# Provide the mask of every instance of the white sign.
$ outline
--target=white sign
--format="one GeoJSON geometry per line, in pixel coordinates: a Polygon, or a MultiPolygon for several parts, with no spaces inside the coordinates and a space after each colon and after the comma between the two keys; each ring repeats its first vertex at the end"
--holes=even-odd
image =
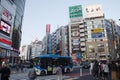
{"type": "Polygon", "coordinates": [[[87,6],[85,8],[85,18],[97,17],[101,17],[102,16],[103,17],[104,16],[103,13],[102,9],[102,5],[98,4],[97,5],[93,5],[87,6]]]}

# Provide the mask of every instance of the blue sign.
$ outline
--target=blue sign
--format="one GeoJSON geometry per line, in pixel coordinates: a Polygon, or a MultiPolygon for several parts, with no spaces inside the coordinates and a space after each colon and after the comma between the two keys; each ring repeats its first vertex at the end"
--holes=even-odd
{"type": "Polygon", "coordinates": [[[91,34],[92,38],[99,38],[103,37],[102,34],[103,33],[93,33],[91,34]]]}
{"type": "Polygon", "coordinates": [[[81,53],[76,53],[76,58],[79,59],[77,58],[82,58],[82,57],[81,53]]]}

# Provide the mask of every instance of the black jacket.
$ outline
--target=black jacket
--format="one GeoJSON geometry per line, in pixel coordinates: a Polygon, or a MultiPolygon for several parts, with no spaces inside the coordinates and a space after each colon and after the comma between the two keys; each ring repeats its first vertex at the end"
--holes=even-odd
{"type": "Polygon", "coordinates": [[[0,72],[1,72],[1,80],[9,80],[10,74],[11,73],[10,68],[6,67],[3,67],[0,72]]]}

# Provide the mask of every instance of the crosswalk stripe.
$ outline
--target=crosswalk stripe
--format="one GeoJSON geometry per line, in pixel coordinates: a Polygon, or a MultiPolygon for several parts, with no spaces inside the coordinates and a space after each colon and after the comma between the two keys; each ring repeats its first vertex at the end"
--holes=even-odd
{"type": "Polygon", "coordinates": [[[74,80],[79,78],[76,77],[74,78],[64,79],[67,80],[74,80]]]}

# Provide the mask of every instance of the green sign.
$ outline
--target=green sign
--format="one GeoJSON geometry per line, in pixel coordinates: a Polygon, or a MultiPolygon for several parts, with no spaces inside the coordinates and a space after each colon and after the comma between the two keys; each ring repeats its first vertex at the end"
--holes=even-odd
{"type": "Polygon", "coordinates": [[[78,6],[73,6],[69,7],[69,17],[72,18],[82,17],[83,16],[82,11],[82,6],[80,5],[76,5],[78,6]]]}

